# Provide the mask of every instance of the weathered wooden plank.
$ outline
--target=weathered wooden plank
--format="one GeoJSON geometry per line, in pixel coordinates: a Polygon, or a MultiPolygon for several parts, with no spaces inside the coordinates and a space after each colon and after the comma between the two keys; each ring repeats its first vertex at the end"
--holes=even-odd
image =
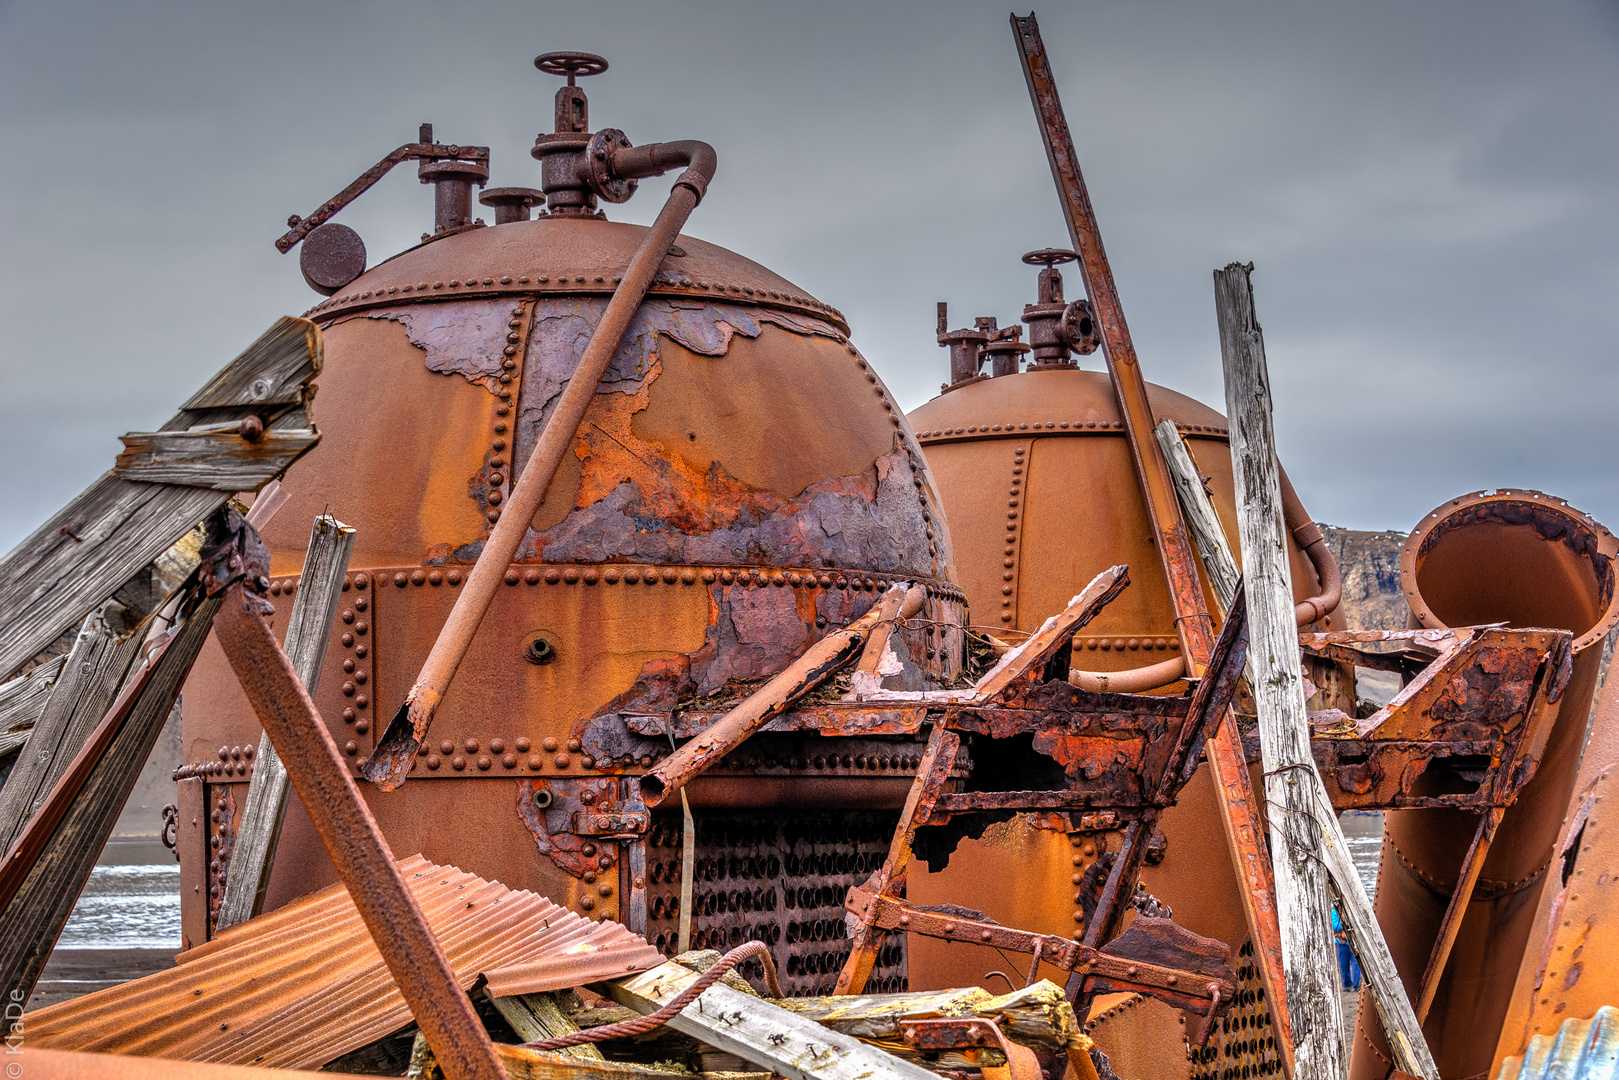
{"type": "Polygon", "coordinates": [[[27,828],[8,852],[4,870],[25,851],[39,851],[30,868],[0,915],[0,984],[8,987],[14,1001],[27,1000],[179,693],[182,684],[204,642],[219,600],[203,599],[154,663],[149,677],[137,692],[126,718],[91,762],[83,756],[94,752],[99,740],[89,740],[81,754],[85,769],[69,768],[46,804],[56,808],[36,814],[32,825],[42,830],[43,844],[31,844],[27,828]]]}
{"type": "Polygon", "coordinates": [[[215,375],[181,407],[183,411],[244,405],[259,406],[302,402],[304,396],[303,385],[320,372],[323,362],[323,347],[321,333],[314,323],[302,318],[284,317],[215,375]]]}
{"type": "MultiPolygon", "coordinates": [[[[1395,1061],[1403,1071],[1433,1080],[1437,1074],[1418,1022],[1354,863],[1336,815],[1313,761],[1306,780],[1303,770],[1295,770],[1301,783],[1308,783],[1315,806],[1314,823],[1319,832],[1319,856],[1339,900],[1339,909],[1366,978],[1369,993],[1387,1031],[1400,1033],[1395,1061]]],[[[1213,524],[1196,531],[1197,546],[1210,545],[1202,554],[1222,603],[1229,603],[1230,594],[1220,592],[1237,565],[1210,503],[1199,482],[1185,485],[1184,494],[1190,502],[1203,504],[1200,511],[1187,510],[1189,524],[1195,516],[1213,524]]],[[[1250,332],[1260,352],[1247,363],[1264,386],[1265,377],[1262,335],[1255,321],[1250,332]]],[[[1251,291],[1244,272],[1235,287],[1239,322],[1246,294],[1246,319],[1253,320],[1251,291]]],[[[1183,489],[1183,475],[1196,481],[1197,474],[1182,443],[1180,450],[1187,473],[1177,472],[1177,490],[1183,489]]],[[[1272,503],[1280,520],[1279,473],[1272,440],[1269,457],[1277,484],[1272,503]]],[[[1259,452],[1258,447],[1239,452],[1238,436],[1248,437],[1233,426],[1233,459],[1259,452]]],[[[1265,432],[1269,431],[1268,391],[1262,401],[1255,399],[1254,408],[1265,408],[1265,432]]],[[[1178,433],[1160,427],[1159,438],[1181,444],[1178,433]]],[[[1285,546],[1281,548],[1281,580],[1288,582],[1285,546]]],[[[1288,624],[1287,637],[1297,641],[1296,618],[1288,624]]],[[[1290,585],[1285,606],[1292,602],[1290,585]]],[[[1250,647],[1251,664],[1256,649],[1250,647]]],[[[1298,657],[1296,647],[1289,654],[1298,657]]]]}
{"type": "Polygon", "coordinates": [[[230,430],[141,433],[129,433],[120,437],[126,448],[119,454],[113,472],[120,478],[148,483],[173,484],[210,488],[228,493],[250,490],[263,483],[266,473],[272,476],[283,472],[296,458],[319,441],[319,432],[310,429],[286,431],[267,430],[255,442],[243,437],[234,426],[230,430]]]}
{"type": "MultiPolygon", "coordinates": [[[[41,716],[28,747],[19,758],[0,794],[0,850],[7,850],[100,721],[115,696],[140,643],[140,636],[132,631],[123,606],[111,601],[86,618],[65,665],[64,674],[41,716]]],[[[140,612],[133,621],[139,623],[140,612]]]]}
{"type": "Polygon", "coordinates": [[[9,753],[26,741],[44,709],[66,661],[66,656],[59,656],[30,672],[0,685],[0,756],[9,753]]]}
{"type": "MultiPolygon", "coordinates": [[[[286,770],[266,735],[262,733],[217,921],[219,930],[238,924],[260,913],[271,873],[278,837],[284,818],[290,785],[286,770]]],[[[314,520],[305,562],[291,609],[283,647],[309,694],[317,689],[355,538],[354,529],[327,515],[314,520]]]]}
{"type": "Polygon", "coordinates": [[[1154,431],[1165,456],[1183,515],[1216,597],[1224,609],[1229,607],[1240,573],[1215,510],[1202,482],[1202,478],[1173,420],[1165,419],[1154,431]]]}
{"type": "MultiPolygon", "coordinates": [[[[739,991],[720,981],[668,1022],[669,1026],[793,1080],[872,1080],[878,1076],[895,1080],[937,1080],[936,1074],[792,1012],[770,1001],[739,991]]],[[[646,1015],[672,1000],[701,976],[676,962],[668,962],[651,971],[606,985],[607,996],[646,1015]]]]}
{"type": "Polygon", "coordinates": [[[1084,626],[1129,583],[1127,566],[1117,565],[1101,572],[1058,613],[1047,619],[1037,631],[1017,647],[1007,652],[974,686],[974,691],[983,698],[990,698],[1004,690],[1036,664],[1048,659],[1076,632],[1084,626]]]}
{"type": "MultiPolygon", "coordinates": [[[[557,1003],[555,994],[548,992],[496,998],[485,991],[485,995],[512,1027],[525,1042],[534,1042],[579,1032],[580,1028],[565,1015],[557,1003]]],[[[603,1055],[592,1043],[576,1045],[555,1052],[570,1057],[593,1061],[605,1061],[603,1055]]]]}
{"type": "Polygon", "coordinates": [[[1252,687],[1258,712],[1275,883],[1280,919],[1287,1000],[1295,1042],[1295,1076],[1329,1079],[1348,1077],[1326,875],[1318,859],[1321,825],[1316,819],[1315,775],[1288,566],[1269,389],[1261,332],[1255,318],[1247,268],[1234,264],[1215,272],[1216,303],[1223,361],[1250,636],[1249,656],[1255,676],[1252,687]]]}
{"type": "Polygon", "coordinates": [[[1361,966],[1370,997],[1389,1039],[1398,1069],[1408,1074],[1434,1080],[1439,1076],[1421,1029],[1421,1024],[1408,997],[1361,879],[1324,786],[1317,781],[1314,792],[1318,821],[1331,821],[1331,828],[1320,829],[1320,856],[1339,901],[1338,907],[1352,947],[1361,966]]]}
{"type": "Polygon", "coordinates": [[[781,999],[780,1007],[835,1030],[874,1044],[903,1059],[920,1061],[923,1055],[902,1041],[900,1021],[945,1016],[955,1018],[979,1017],[995,1021],[1009,1040],[1052,1053],[1067,1049],[1079,1031],[1076,1019],[1062,988],[1049,981],[1045,979],[998,997],[979,987],[911,993],[781,999]]]}
{"type": "MultiPolygon", "coordinates": [[[[109,471],[0,560],[0,676],[13,672],[51,641],[79,623],[98,605],[227,500],[229,493],[206,487],[137,482],[109,471]]],[[[307,380],[320,370],[322,344],[319,329],[304,319],[283,319],[213,378],[162,430],[171,432],[193,426],[209,411],[232,406],[257,406],[268,420],[266,433],[313,428],[300,404],[308,395],[307,380]]],[[[255,490],[284,469],[288,463],[266,463],[235,491],[255,490]]]]}
{"type": "MultiPolygon", "coordinates": [[[[593,1059],[572,1056],[566,1051],[542,1051],[496,1043],[494,1047],[509,1080],[683,1080],[771,1080],[768,1072],[692,1072],[630,1062],[607,1061],[599,1056],[593,1059]]],[[[443,1075],[424,1037],[419,1031],[415,1037],[407,1080],[443,1080],[443,1075]]]]}
{"type": "Polygon", "coordinates": [[[107,473],[0,561],[0,671],[11,672],[72,626],[77,625],[94,608],[225,501],[226,494],[207,489],[144,484],[123,480],[107,473]]]}

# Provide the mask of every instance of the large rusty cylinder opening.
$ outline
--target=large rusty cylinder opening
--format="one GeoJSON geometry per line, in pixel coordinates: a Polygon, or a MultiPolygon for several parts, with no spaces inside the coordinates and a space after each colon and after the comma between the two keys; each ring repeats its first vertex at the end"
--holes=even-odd
{"type": "Polygon", "coordinates": [[[1600,641],[1619,620],[1613,559],[1619,544],[1603,526],[1556,498],[1529,491],[1495,490],[1455,499],[1427,516],[1406,542],[1401,555],[1402,584],[1416,619],[1427,628],[1445,628],[1504,622],[1511,627],[1536,627],[1568,630],[1574,634],[1576,651],[1600,641]]]}
{"type": "MultiPolygon", "coordinates": [[[[770,949],[784,994],[794,997],[830,994],[850,950],[843,904],[850,888],[863,884],[882,864],[899,817],[896,811],[776,809],[767,814],[734,811],[706,812],[699,808],[696,815],[695,871],[692,886],[692,948],[725,951],[747,941],[760,941],[770,949]]],[[[682,824],[679,810],[655,814],[647,842],[648,941],[671,957],[677,952],[681,888],[682,824]]],[[[893,993],[908,990],[906,935],[893,934],[884,943],[866,993],[893,993]]],[[[756,988],[763,989],[763,968],[755,959],[738,969],[756,988]]]]}

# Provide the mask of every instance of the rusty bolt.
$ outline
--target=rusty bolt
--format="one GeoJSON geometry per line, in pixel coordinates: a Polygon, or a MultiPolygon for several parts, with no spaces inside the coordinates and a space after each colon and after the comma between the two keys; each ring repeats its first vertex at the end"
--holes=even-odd
{"type": "Polygon", "coordinates": [[[545,637],[537,635],[526,645],[524,657],[527,661],[536,665],[546,665],[552,663],[556,657],[555,649],[545,637]]]}

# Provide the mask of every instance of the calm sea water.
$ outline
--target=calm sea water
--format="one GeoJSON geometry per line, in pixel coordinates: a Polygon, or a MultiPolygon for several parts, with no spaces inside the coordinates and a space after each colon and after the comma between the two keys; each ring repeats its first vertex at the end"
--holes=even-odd
{"type": "Polygon", "coordinates": [[[106,845],[65,927],[57,947],[71,949],[178,949],[181,943],[179,867],[172,852],[155,840],[115,838],[106,845]]]}
{"type": "MultiPolygon", "coordinates": [[[[171,853],[155,843],[110,844],[103,863],[95,867],[57,946],[61,948],[133,948],[178,949],[181,943],[179,868],[171,853]]],[[[1351,853],[1369,895],[1374,892],[1380,851],[1382,814],[1357,812],[1344,815],[1342,822],[1351,853]]]]}

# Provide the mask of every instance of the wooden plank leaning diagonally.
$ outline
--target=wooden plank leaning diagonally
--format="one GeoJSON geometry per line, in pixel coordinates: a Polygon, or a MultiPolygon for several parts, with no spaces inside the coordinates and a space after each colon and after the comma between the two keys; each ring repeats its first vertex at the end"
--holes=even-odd
{"type": "MultiPolygon", "coordinates": [[[[274,859],[276,846],[285,813],[290,785],[287,772],[266,735],[261,735],[241,823],[236,835],[231,865],[217,920],[220,930],[260,914],[274,859]]],[[[290,617],[283,647],[308,692],[313,694],[317,688],[355,540],[355,530],[327,515],[315,519],[290,617]]]]}
{"type": "Polygon", "coordinates": [[[0,851],[8,850],[101,721],[126,678],[152,626],[197,565],[204,531],[199,528],[190,532],[86,617],[24,749],[0,791],[0,851]]]}
{"type": "MultiPolygon", "coordinates": [[[[796,1014],[765,999],[735,989],[721,981],[715,984],[668,1022],[671,1028],[794,1080],[938,1080],[935,1073],[796,1014]]],[[[699,973],[671,960],[654,969],[631,978],[605,984],[607,995],[619,1003],[647,1015],[670,1002],[700,977],[699,973]]]]}
{"type": "Polygon", "coordinates": [[[89,738],[0,862],[0,981],[18,1001],[29,997],[169,713],[209,630],[218,600],[203,598],[199,589],[185,594],[194,605],[185,620],[153,653],[142,672],[129,680],[122,695],[89,738]]]}
{"type": "Polygon", "coordinates": [[[1282,928],[1288,1002],[1295,1034],[1298,1075],[1327,1078],[1347,1076],[1331,920],[1332,892],[1338,892],[1367,974],[1376,977],[1374,997],[1381,1016],[1387,1011],[1398,1068],[1429,1080],[1437,1080],[1438,1073],[1348,856],[1347,847],[1313,760],[1287,554],[1269,380],[1261,330],[1254,312],[1249,266],[1232,264],[1214,274],[1250,632],[1250,646],[1277,891],[1282,928]]]}
{"type": "MultiPolygon", "coordinates": [[[[230,448],[218,464],[190,457],[191,469],[131,461],[106,473],[0,560],[0,676],[9,675],[59,636],[75,626],[237,492],[257,490],[284,470],[318,438],[305,406],[322,362],[321,332],[311,321],[288,317],[282,319],[214,377],[161,430],[178,434],[202,426],[216,429],[189,439],[216,450],[230,448]],[[220,430],[218,425],[246,421],[236,432],[220,430]]],[[[134,446],[158,446],[157,436],[130,435],[134,446]]]]}
{"type": "MultiPolygon", "coordinates": [[[[1349,850],[1326,791],[1316,777],[1314,795],[1320,806],[1319,820],[1332,826],[1321,830],[1321,858],[1331,880],[1351,943],[1365,973],[1370,997],[1387,1031],[1400,1031],[1405,1042],[1398,1048],[1400,1068],[1413,1075],[1431,1075],[1422,1073],[1421,1056],[1428,1052],[1420,1039],[1420,1027],[1393,961],[1370,901],[1349,854],[1349,850]]],[[[1158,437],[1165,446],[1187,519],[1221,605],[1229,606],[1238,572],[1215,509],[1204,491],[1196,467],[1182,439],[1169,420],[1158,428],[1158,437]]]]}

